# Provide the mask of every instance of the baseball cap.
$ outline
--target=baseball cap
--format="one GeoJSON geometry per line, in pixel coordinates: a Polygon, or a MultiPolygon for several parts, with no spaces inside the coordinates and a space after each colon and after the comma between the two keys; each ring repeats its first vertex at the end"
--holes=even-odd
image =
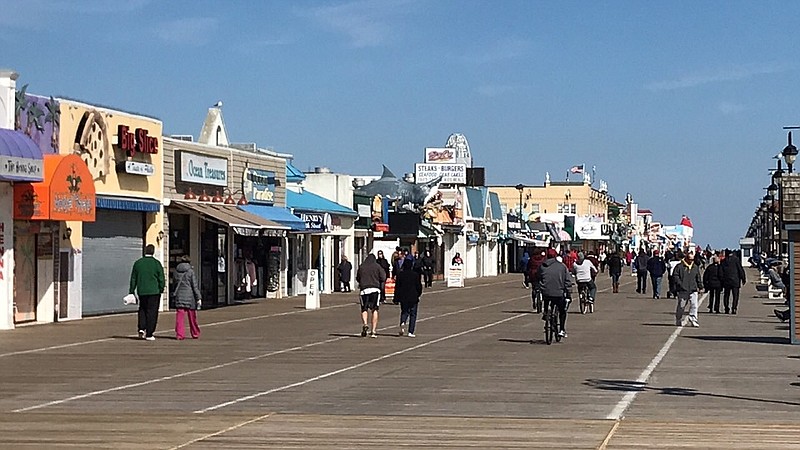
{"type": "Polygon", "coordinates": [[[557,253],[555,249],[550,248],[550,249],[547,250],[547,257],[549,258],[553,258],[557,256],[557,253]]]}

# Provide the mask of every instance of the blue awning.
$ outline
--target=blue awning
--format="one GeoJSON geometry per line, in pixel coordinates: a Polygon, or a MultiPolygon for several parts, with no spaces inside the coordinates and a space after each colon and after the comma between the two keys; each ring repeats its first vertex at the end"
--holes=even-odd
{"type": "Polygon", "coordinates": [[[160,211],[161,206],[160,202],[154,200],[138,199],[117,198],[113,197],[102,197],[98,195],[95,202],[96,208],[101,209],[121,210],[147,212],[156,212],[160,211]]]}
{"type": "Polygon", "coordinates": [[[0,156],[2,156],[2,161],[0,161],[0,179],[14,181],[30,181],[34,182],[43,181],[43,157],[42,152],[38,145],[25,134],[16,130],[6,129],[0,129],[0,156]]]}
{"type": "Polygon", "coordinates": [[[358,215],[354,210],[324,198],[318,195],[305,190],[301,193],[287,189],[286,194],[286,199],[287,207],[291,208],[294,212],[326,213],[344,216],[358,217],[358,215]]]}
{"type": "Polygon", "coordinates": [[[303,181],[306,177],[306,175],[292,164],[291,161],[287,161],[286,166],[286,178],[287,182],[291,183],[293,182],[298,183],[303,181]]]}
{"type": "Polygon", "coordinates": [[[239,206],[240,209],[286,226],[290,227],[290,231],[304,231],[307,229],[304,221],[290,212],[287,208],[266,205],[250,204],[239,206]]]}

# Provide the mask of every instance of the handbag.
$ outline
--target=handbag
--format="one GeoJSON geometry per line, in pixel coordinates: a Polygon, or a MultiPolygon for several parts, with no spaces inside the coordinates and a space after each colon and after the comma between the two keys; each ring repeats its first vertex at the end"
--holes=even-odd
{"type": "Polygon", "coordinates": [[[126,305],[137,304],[138,300],[134,294],[128,294],[123,297],[123,304],[126,305]]]}

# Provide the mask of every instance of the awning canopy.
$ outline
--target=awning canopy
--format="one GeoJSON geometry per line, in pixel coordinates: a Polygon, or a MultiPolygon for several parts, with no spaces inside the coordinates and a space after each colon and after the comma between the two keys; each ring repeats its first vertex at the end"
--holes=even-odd
{"type": "Polygon", "coordinates": [[[240,209],[235,205],[227,205],[216,203],[203,203],[184,201],[172,201],[170,206],[175,206],[198,213],[208,219],[231,227],[236,234],[248,236],[271,235],[282,235],[291,228],[278,223],[240,209]]]}
{"type": "Polygon", "coordinates": [[[250,204],[239,206],[239,208],[249,213],[257,215],[285,226],[289,227],[290,231],[300,232],[301,231],[306,231],[306,225],[304,221],[290,212],[287,208],[272,206],[255,204],[250,204]]]}
{"type": "Polygon", "coordinates": [[[68,155],[48,155],[43,158],[44,176],[44,181],[33,183],[14,183],[14,219],[27,220],[80,221],[95,222],[96,202],[95,188],[92,176],[83,160],[76,154],[68,155]]]}
{"type": "Polygon", "coordinates": [[[39,182],[45,180],[44,176],[43,157],[41,149],[28,136],[21,132],[8,129],[0,129],[0,156],[3,158],[0,162],[0,180],[39,182]]]}
{"type": "Polygon", "coordinates": [[[287,189],[286,192],[286,199],[287,207],[291,208],[296,213],[301,212],[322,213],[326,213],[343,216],[358,217],[357,212],[351,209],[313,193],[306,190],[302,192],[297,192],[287,189]]]}

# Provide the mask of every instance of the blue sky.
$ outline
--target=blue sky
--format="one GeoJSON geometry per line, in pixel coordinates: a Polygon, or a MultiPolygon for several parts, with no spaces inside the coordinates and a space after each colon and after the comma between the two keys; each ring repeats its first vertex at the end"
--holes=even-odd
{"type": "Polygon", "coordinates": [[[694,220],[697,242],[717,247],[737,245],[767,185],[773,158],[787,143],[783,125],[800,125],[800,3],[765,1],[498,1],[226,1],[0,0],[0,67],[15,69],[31,93],[65,96],[160,118],[167,134],[198,134],[208,107],[221,99],[230,138],[293,154],[300,169],[324,166],[343,173],[379,174],[382,162],[398,174],[411,171],[427,146],[443,146],[451,133],[462,132],[468,139],[476,165],[486,167],[489,184],[542,184],[547,170],[556,181],[574,164],[594,165],[617,200],[629,192],[642,207],[654,210],[656,220],[676,224],[684,213],[694,220]]]}

